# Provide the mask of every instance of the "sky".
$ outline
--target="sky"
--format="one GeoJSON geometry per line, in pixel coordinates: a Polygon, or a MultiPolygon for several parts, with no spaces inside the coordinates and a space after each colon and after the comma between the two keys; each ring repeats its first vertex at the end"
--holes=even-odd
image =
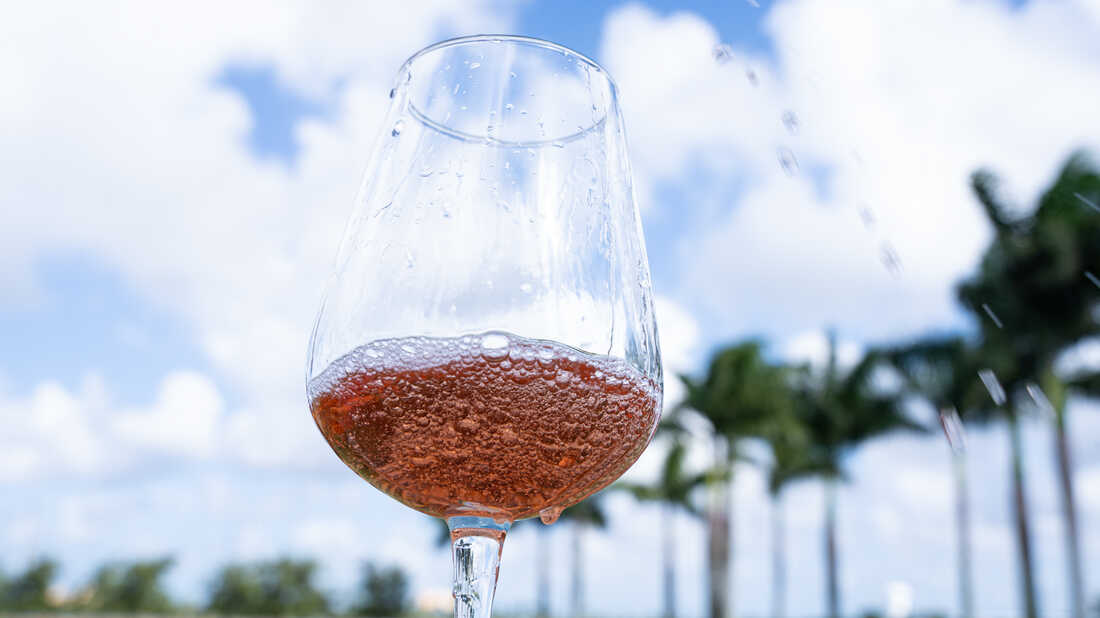
{"type": "MultiPolygon", "coordinates": [[[[821,359],[825,328],[834,328],[851,355],[865,345],[975,327],[954,301],[953,284],[972,270],[991,236],[967,187],[968,174],[982,166],[1003,175],[1005,196],[1029,205],[1074,148],[1100,149],[1100,0],[923,0],[641,2],[409,0],[395,7],[385,3],[9,3],[0,8],[0,512],[0,566],[10,573],[42,553],[62,559],[61,585],[73,590],[105,559],[176,556],[168,584],[179,597],[199,601],[219,563],[291,554],[319,558],[325,587],[346,595],[366,558],[407,567],[417,595],[447,595],[450,556],[432,546],[432,523],[371,488],[342,466],[320,437],[306,409],[302,379],[308,332],[399,64],[419,47],[449,36],[493,32],[549,38],[593,57],[608,69],[620,88],[636,188],[650,255],[666,373],[698,371],[714,346],[746,336],[765,336],[776,359],[821,359]]],[[[938,436],[899,436],[869,444],[849,460],[851,481],[840,493],[841,585],[847,611],[886,606],[888,591],[904,590],[918,609],[956,610],[948,447],[938,436]]],[[[613,495],[610,530],[585,536],[591,613],[624,616],[654,615],[659,611],[657,511],[613,495]]],[[[970,428],[978,614],[1012,616],[1017,606],[1004,429],[970,428]]],[[[1042,607],[1057,616],[1068,607],[1049,425],[1036,417],[1025,434],[1042,607]]],[[[760,471],[746,464],[736,474],[734,597],[739,613],[761,615],[769,605],[767,508],[760,471]]],[[[792,616],[822,613],[821,487],[808,481],[787,492],[792,616]]],[[[1069,408],[1090,600],[1100,593],[1100,407],[1075,399],[1069,408]]],[[[500,609],[530,609],[534,595],[533,530],[520,528],[506,542],[498,598],[500,609]]],[[[677,519],[682,614],[702,614],[704,534],[698,521],[677,519]]],[[[552,528],[553,611],[567,611],[567,529],[552,528]]],[[[628,475],[637,480],[653,478],[662,450],[656,443],[628,475]]]]}

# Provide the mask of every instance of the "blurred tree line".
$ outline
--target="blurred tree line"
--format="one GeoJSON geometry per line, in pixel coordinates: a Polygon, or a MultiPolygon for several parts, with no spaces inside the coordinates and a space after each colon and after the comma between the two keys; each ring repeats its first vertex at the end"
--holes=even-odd
{"type": "MultiPolygon", "coordinates": [[[[7,577],[0,571],[0,612],[42,612],[53,611],[76,612],[166,614],[198,611],[219,615],[312,616],[335,614],[335,604],[316,582],[317,565],[314,561],[285,558],[262,562],[230,564],[220,569],[211,580],[205,605],[195,607],[173,600],[164,585],[164,576],[174,563],[170,558],[142,561],[109,563],[97,569],[86,584],[69,596],[58,595],[54,584],[60,566],[49,558],[32,561],[21,573],[7,577]]],[[[391,617],[406,615],[410,609],[407,574],[398,567],[383,567],[369,562],[364,565],[352,606],[344,613],[349,615],[391,617]]]]}

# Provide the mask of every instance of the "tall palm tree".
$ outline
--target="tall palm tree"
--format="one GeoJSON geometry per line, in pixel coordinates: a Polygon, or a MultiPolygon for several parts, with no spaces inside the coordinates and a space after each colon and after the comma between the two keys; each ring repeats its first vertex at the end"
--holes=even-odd
{"type": "Polygon", "coordinates": [[[761,342],[751,340],[724,348],[713,356],[703,380],[680,376],[686,388],[685,400],[678,410],[695,412],[710,425],[713,461],[705,482],[709,494],[707,507],[708,537],[707,565],[709,598],[708,612],[709,618],[727,618],[733,605],[730,597],[732,525],[732,496],[733,464],[741,458],[742,441],[746,438],[760,435],[765,424],[773,417],[790,412],[791,400],[785,372],[765,359],[761,342]]]}
{"type": "Polygon", "coordinates": [[[799,383],[798,412],[809,434],[814,458],[823,463],[825,492],[824,540],[826,564],[826,602],[830,618],[838,618],[841,614],[841,603],[838,579],[836,524],[836,497],[838,480],[842,480],[844,459],[856,448],[870,439],[899,430],[924,431],[924,427],[910,420],[902,409],[900,392],[882,390],[875,382],[875,370],[882,361],[878,353],[868,352],[848,371],[842,371],[837,362],[835,336],[830,332],[828,360],[822,371],[805,370],[799,383]]]}
{"type": "MultiPolygon", "coordinates": [[[[1002,378],[1011,397],[1009,422],[1014,444],[1018,443],[1017,410],[1028,397],[1034,398],[1039,391],[1059,391],[1059,379],[1054,372],[1056,358],[1068,347],[1100,332],[1094,312],[1100,300],[1100,287],[1091,271],[1100,269],[1100,219],[1095,210],[1100,201],[1100,169],[1081,152],[1070,157],[1031,215],[1013,216],[998,194],[998,179],[985,170],[972,177],[972,187],[996,234],[985,253],[978,273],[958,287],[959,299],[981,321],[983,341],[1003,353],[1012,379],[1002,378]]],[[[1072,455],[1066,433],[1065,398],[1048,392],[1064,521],[1070,600],[1075,618],[1084,617],[1083,568],[1081,562],[1072,469],[1072,455]]],[[[1029,617],[1037,615],[1038,604],[1031,575],[1028,521],[1019,450],[1013,449],[1014,500],[1021,560],[1025,609],[1029,617]]]]}
{"type": "Polygon", "coordinates": [[[603,529],[607,527],[607,519],[599,498],[601,494],[596,494],[564,510],[561,515],[561,519],[570,522],[572,531],[571,546],[572,563],[571,568],[571,615],[575,618],[582,618],[585,614],[584,566],[583,551],[583,538],[585,531],[590,528],[603,529]]]}
{"type": "Polygon", "coordinates": [[[676,617],[675,564],[676,537],[674,527],[674,518],[677,512],[683,511],[697,516],[701,514],[691,499],[692,492],[704,482],[705,474],[688,474],[684,467],[687,449],[681,436],[673,435],[671,445],[663,463],[660,477],[651,485],[622,482],[613,487],[629,492],[639,501],[657,502],[661,507],[663,618],[672,618],[676,617]]]}
{"type": "MultiPolygon", "coordinates": [[[[958,419],[987,421],[992,418],[989,407],[979,405],[977,373],[984,367],[978,356],[978,351],[967,343],[962,337],[950,335],[930,337],[883,351],[885,357],[904,380],[909,392],[924,399],[938,414],[949,441],[959,439],[949,433],[953,431],[951,424],[958,419]]],[[[963,444],[951,443],[955,498],[955,520],[957,539],[957,575],[959,579],[959,613],[964,618],[974,618],[971,555],[970,514],[966,454],[963,444]]]]}
{"type": "Polygon", "coordinates": [[[768,471],[768,492],[771,506],[772,580],[772,605],[771,618],[786,618],[786,550],[785,515],[783,505],[783,490],[791,483],[804,477],[824,475],[831,472],[828,462],[822,461],[810,447],[808,434],[794,414],[775,417],[763,435],[772,453],[772,464],[768,471]]]}

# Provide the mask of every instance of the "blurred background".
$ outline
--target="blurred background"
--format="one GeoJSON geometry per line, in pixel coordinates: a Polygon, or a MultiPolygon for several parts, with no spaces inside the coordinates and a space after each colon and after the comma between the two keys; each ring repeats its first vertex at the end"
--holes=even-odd
{"type": "Polygon", "coordinates": [[[1096,308],[1100,292],[1100,135],[1100,6],[1099,0],[737,0],[674,2],[407,0],[403,2],[4,3],[0,14],[0,611],[199,611],[285,614],[429,612],[449,608],[449,552],[437,544],[438,525],[370,488],[337,460],[312,423],[304,398],[303,369],[309,329],[399,64],[419,47],[449,36],[487,32],[531,35],[564,44],[602,62],[620,86],[655,286],[666,375],[666,427],[622,483],[552,526],[518,524],[505,546],[497,604],[499,616],[684,616],[1100,616],[1100,421],[1096,308]]]}

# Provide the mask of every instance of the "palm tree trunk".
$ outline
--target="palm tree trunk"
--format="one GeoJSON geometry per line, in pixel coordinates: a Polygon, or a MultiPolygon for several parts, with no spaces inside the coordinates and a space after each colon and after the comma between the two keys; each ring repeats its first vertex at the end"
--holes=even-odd
{"type": "Polygon", "coordinates": [[[1073,480],[1071,450],[1066,433],[1064,404],[1055,411],[1055,440],[1066,538],[1067,567],[1070,582],[1071,608],[1073,618],[1085,618],[1083,572],[1080,551],[1073,480]]]}
{"type": "Polygon", "coordinates": [[[549,608],[550,586],[549,576],[551,559],[549,553],[549,546],[547,538],[549,527],[539,524],[536,535],[536,618],[549,618],[550,614],[549,608]]]}
{"type": "Polygon", "coordinates": [[[1013,501],[1020,566],[1021,585],[1024,592],[1025,618],[1038,618],[1038,605],[1033,573],[1033,566],[1027,498],[1025,488],[1022,439],[1016,412],[1011,410],[1008,417],[1011,443],[1011,458],[1013,493],[1013,501]]]}
{"type": "Polygon", "coordinates": [[[772,602],[772,611],[771,618],[785,618],[786,575],[785,520],[781,493],[772,493],[771,502],[772,546],[773,563],[772,602]]]}
{"type": "Polygon", "coordinates": [[[662,544],[663,574],[663,603],[664,607],[663,614],[664,618],[676,618],[675,564],[675,547],[674,514],[673,507],[669,504],[662,504],[661,511],[663,521],[661,526],[663,539],[662,544]]]}
{"type": "Polygon", "coordinates": [[[971,561],[970,524],[968,479],[965,453],[960,451],[953,454],[953,468],[955,479],[955,507],[957,542],[957,565],[959,581],[959,591],[960,617],[965,618],[974,618],[973,594],[971,561]]]}
{"type": "MultiPolygon", "coordinates": [[[[730,533],[731,523],[729,513],[731,500],[730,489],[732,482],[720,479],[710,482],[710,502],[708,506],[708,554],[709,618],[727,618],[729,610],[730,554],[730,533]]],[[[727,463],[726,443],[719,437],[715,442],[715,470],[721,470],[727,463]]]]}
{"type": "Polygon", "coordinates": [[[571,548],[572,558],[571,617],[580,618],[584,615],[584,587],[582,537],[585,525],[580,521],[573,521],[572,526],[572,541],[571,548]]]}
{"type": "Polygon", "coordinates": [[[836,526],[836,479],[828,476],[825,480],[825,516],[824,535],[826,566],[826,584],[828,616],[832,618],[838,618],[842,615],[840,608],[841,604],[838,577],[836,526]]]}

